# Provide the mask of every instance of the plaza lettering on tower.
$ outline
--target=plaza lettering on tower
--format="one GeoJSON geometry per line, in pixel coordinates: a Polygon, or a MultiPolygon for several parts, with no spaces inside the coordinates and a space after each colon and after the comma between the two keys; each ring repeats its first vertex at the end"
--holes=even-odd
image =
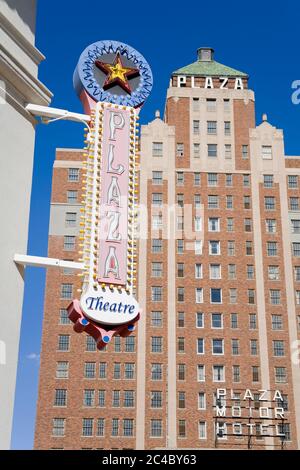
{"type": "Polygon", "coordinates": [[[138,154],[137,131],[137,124],[139,109],[152,89],[152,74],[149,66],[143,57],[128,45],[114,41],[101,41],[88,47],[81,56],[74,74],[74,86],[83,104],[85,111],[92,116],[86,137],[84,187],[84,194],[80,234],[81,260],[84,264],[81,300],[75,299],[68,308],[69,317],[74,323],[74,330],[78,332],[84,331],[93,336],[99,349],[103,348],[115,334],[126,336],[132,332],[140,315],[139,305],[133,295],[136,277],[136,243],[134,230],[138,198],[138,176],[136,171],[138,154]]]}

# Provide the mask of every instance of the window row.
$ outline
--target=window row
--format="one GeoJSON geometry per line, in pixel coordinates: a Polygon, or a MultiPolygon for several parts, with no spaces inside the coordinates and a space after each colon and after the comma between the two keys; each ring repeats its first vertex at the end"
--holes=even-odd
{"type": "MultiPolygon", "coordinates": [[[[58,351],[69,351],[70,349],[70,335],[62,334],[61,333],[58,337],[58,351]]],[[[130,353],[135,352],[136,345],[135,336],[129,336],[125,338],[124,345],[124,352],[130,353]]],[[[94,342],[91,340],[87,340],[89,345],[87,348],[92,348],[86,350],[94,350],[94,342]]],[[[117,339],[115,343],[116,347],[117,349],[119,344],[121,345],[121,339],[117,339]]]]}

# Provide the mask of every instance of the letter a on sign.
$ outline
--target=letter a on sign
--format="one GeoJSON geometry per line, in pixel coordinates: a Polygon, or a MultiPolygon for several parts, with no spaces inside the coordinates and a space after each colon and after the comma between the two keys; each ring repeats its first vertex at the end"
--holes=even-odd
{"type": "Polygon", "coordinates": [[[109,249],[109,252],[105,262],[105,268],[104,277],[108,278],[109,277],[109,273],[112,273],[115,278],[119,280],[119,264],[116,256],[115,249],[116,248],[111,246],[109,249]]]}

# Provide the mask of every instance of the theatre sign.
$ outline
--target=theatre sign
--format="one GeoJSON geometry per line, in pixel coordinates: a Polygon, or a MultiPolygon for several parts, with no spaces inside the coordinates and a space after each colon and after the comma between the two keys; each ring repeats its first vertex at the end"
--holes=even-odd
{"type": "Polygon", "coordinates": [[[285,414],[284,397],[279,389],[272,391],[263,389],[254,391],[249,389],[241,390],[237,390],[218,388],[215,394],[214,414],[216,433],[216,439],[225,439],[230,436],[232,437],[265,438],[279,438],[281,443],[286,439],[285,432],[285,414]]]}
{"type": "Polygon", "coordinates": [[[150,93],[152,86],[152,74],[149,65],[139,53],[128,45],[114,41],[101,41],[91,45],[82,53],[74,74],[74,86],[87,114],[91,115],[90,127],[86,136],[84,185],[83,190],[84,194],[80,234],[81,259],[85,268],[83,273],[82,294],[79,300],[75,299],[68,308],[69,317],[74,323],[74,330],[78,332],[84,331],[94,337],[99,349],[103,348],[115,334],[126,336],[132,332],[140,315],[139,306],[134,296],[136,269],[136,249],[135,224],[138,196],[138,186],[137,163],[138,158],[137,123],[139,111],[143,103],[150,93]]]}

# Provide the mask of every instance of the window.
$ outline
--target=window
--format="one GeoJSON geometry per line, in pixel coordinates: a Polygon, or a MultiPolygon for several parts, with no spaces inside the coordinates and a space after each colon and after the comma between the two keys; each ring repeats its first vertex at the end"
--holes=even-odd
{"type": "Polygon", "coordinates": [[[234,231],[234,219],[232,218],[227,218],[227,231],[230,232],[234,231]]]}
{"type": "Polygon", "coordinates": [[[194,221],[195,231],[198,232],[202,231],[202,218],[198,216],[197,215],[194,219],[194,221]]]}
{"type": "Polygon", "coordinates": [[[195,208],[200,208],[201,206],[201,198],[199,194],[196,194],[194,197],[194,204],[195,208]]]}
{"type": "Polygon", "coordinates": [[[184,287],[178,287],[177,290],[177,301],[180,302],[184,302],[184,287]]]}
{"type": "Polygon", "coordinates": [[[202,279],[202,264],[196,263],[195,266],[195,278],[198,279],[202,279]]]}
{"type": "Polygon", "coordinates": [[[286,383],[287,381],[287,372],[285,367],[275,367],[275,382],[278,383],[286,383]]]}
{"type": "Polygon", "coordinates": [[[186,367],[185,364],[178,364],[178,380],[185,380],[186,367]]]}
{"type": "Polygon", "coordinates": [[[78,182],[79,180],[79,168],[69,168],[68,171],[68,181],[73,182],[78,182]]]}
{"type": "Polygon", "coordinates": [[[216,355],[224,354],[224,340],[222,339],[213,339],[212,342],[212,352],[215,356],[216,355]]]}
{"type": "Polygon", "coordinates": [[[225,136],[230,136],[231,134],[231,125],[230,121],[225,121],[224,124],[224,132],[225,136]]]}
{"type": "Polygon", "coordinates": [[[207,133],[210,134],[216,135],[217,133],[217,121],[207,121],[207,133]]]}
{"type": "Polygon", "coordinates": [[[211,288],[210,291],[210,302],[213,303],[222,303],[222,290],[219,288],[211,288]]]}
{"type": "Polygon", "coordinates": [[[119,434],[119,419],[117,418],[113,418],[112,421],[112,436],[118,436],[119,434]]]}
{"type": "Polygon", "coordinates": [[[215,112],[216,110],[216,99],[207,99],[206,102],[207,111],[210,112],[215,112]]]}
{"type": "Polygon", "coordinates": [[[194,96],[193,101],[193,111],[199,111],[199,98],[195,98],[194,96]]]}
{"type": "Polygon", "coordinates": [[[162,277],[162,263],[160,262],[152,262],[152,277],[162,277]]]}
{"type": "Polygon", "coordinates": [[[58,406],[63,407],[67,405],[67,390],[65,389],[56,389],[55,391],[54,406],[58,406]]]}
{"type": "Polygon", "coordinates": [[[228,256],[234,256],[235,254],[235,241],[228,241],[227,244],[227,248],[228,256]]]}
{"type": "Polygon", "coordinates": [[[277,434],[283,435],[281,437],[282,441],[290,441],[291,439],[290,423],[279,423],[277,426],[277,434]]]}
{"type": "Polygon", "coordinates": [[[152,156],[155,157],[162,157],[163,155],[163,143],[161,142],[153,142],[152,147],[152,156]]]}
{"type": "Polygon", "coordinates": [[[265,159],[272,159],[272,146],[268,146],[264,145],[262,147],[262,158],[265,159]]]}
{"type": "Polygon", "coordinates": [[[213,382],[224,382],[225,378],[225,370],[223,365],[213,365],[213,382]]]}
{"type": "Polygon", "coordinates": [[[112,407],[120,407],[120,391],[118,390],[113,390],[112,395],[112,407]]]}
{"type": "Polygon", "coordinates": [[[183,186],[184,184],[184,173],[182,172],[178,172],[176,173],[177,181],[177,185],[179,186],[183,186]]]}
{"type": "Polygon", "coordinates": [[[211,324],[212,328],[216,328],[218,329],[223,328],[223,318],[221,313],[212,313],[211,316],[211,324]]]}
{"type": "Polygon", "coordinates": [[[204,314],[201,312],[197,312],[196,315],[196,327],[199,328],[203,328],[204,326],[204,314]]]}
{"type": "Polygon", "coordinates": [[[294,266],[294,277],[295,281],[300,281],[300,266],[294,266]]]}
{"type": "Polygon", "coordinates": [[[194,158],[200,158],[200,144],[198,143],[193,143],[193,150],[194,158]]]}
{"type": "Polygon", "coordinates": [[[198,303],[203,303],[203,288],[196,288],[195,291],[195,302],[198,303]]]}
{"type": "Polygon", "coordinates": [[[68,335],[59,335],[58,340],[58,351],[69,351],[70,343],[70,336],[68,335]]]}
{"type": "Polygon", "coordinates": [[[231,159],[232,157],[231,144],[225,144],[225,159],[231,159]]]}
{"type": "Polygon", "coordinates": [[[206,439],[206,422],[202,421],[199,421],[198,426],[198,433],[199,439],[206,439]]]}
{"type": "Polygon", "coordinates": [[[134,436],[133,435],[133,425],[134,421],[135,420],[126,418],[126,419],[123,420],[123,436],[128,437],[134,436]]]}
{"type": "Polygon", "coordinates": [[[179,438],[183,438],[186,437],[186,421],[181,419],[178,422],[178,436],[179,438]]]}
{"type": "Polygon", "coordinates": [[[84,392],[83,402],[83,406],[90,407],[95,406],[95,390],[91,389],[85,389],[84,392]]]}
{"type": "Polygon", "coordinates": [[[294,233],[299,234],[300,232],[300,220],[298,219],[292,219],[291,221],[292,229],[292,233],[294,233]]]}
{"type": "Polygon", "coordinates": [[[237,302],[237,289],[235,288],[230,288],[229,291],[229,303],[232,304],[236,304],[237,302]]]}
{"type": "MultiPolygon", "coordinates": [[[[121,364],[119,363],[114,363],[114,367],[113,376],[114,379],[120,379],[121,377],[121,364]]],[[[106,364],[102,363],[102,367],[100,363],[100,378],[105,378],[106,374],[106,364]]]]}
{"type": "Polygon", "coordinates": [[[233,381],[234,382],[240,382],[240,366],[238,365],[233,365],[232,369],[233,381]]]}
{"type": "Polygon", "coordinates": [[[162,364],[158,363],[153,363],[151,366],[151,379],[157,381],[158,379],[158,381],[162,380],[162,364]]]}
{"type": "Polygon", "coordinates": [[[198,338],[197,341],[197,354],[204,354],[204,339],[202,338],[198,338]]]}
{"type": "Polygon", "coordinates": [[[250,196],[247,195],[243,197],[244,209],[250,209],[251,207],[251,200],[250,196]]]}
{"type": "Polygon", "coordinates": [[[162,287],[158,286],[153,286],[151,289],[152,297],[151,295],[151,300],[154,302],[158,302],[162,301],[162,287]]]}
{"type": "Polygon", "coordinates": [[[228,267],[228,279],[236,279],[236,265],[234,264],[229,264],[228,267]]]}
{"type": "Polygon", "coordinates": [[[162,206],[163,199],[162,197],[162,193],[153,193],[152,196],[152,202],[153,206],[162,206]]]}
{"type": "Polygon", "coordinates": [[[253,255],[253,248],[252,241],[246,241],[246,255],[253,255]]]}
{"type": "Polygon", "coordinates": [[[284,341],[280,340],[274,340],[273,343],[273,355],[276,357],[281,357],[285,355],[284,341]]]}
{"type": "Polygon", "coordinates": [[[162,435],[162,420],[160,419],[151,419],[150,423],[151,427],[150,432],[151,437],[161,437],[162,435]]]}
{"type": "Polygon", "coordinates": [[[224,112],[230,112],[230,101],[229,99],[225,99],[223,100],[224,108],[224,112]]]}
{"type": "Polygon", "coordinates": [[[69,319],[68,315],[68,311],[65,309],[60,309],[59,322],[61,324],[69,324],[72,322],[69,319]]]}
{"type": "Polygon", "coordinates": [[[248,145],[242,145],[242,159],[247,159],[249,158],[248,145]]]}
{"type": "Polygon", "coordinates": [[[298,188],[298,176],[296,175],[288,175],[288,188],[293,189],[298,188]]]}
{"type": "Polygon", "coordinates": [[[78,199],[78,191],[72,190],[68,190],[67,193],[67,201],[69,204],[76,203],[78,199]]]}
{"type": "Polygon", "coordinates": [[[200,382],[204,382],[205,380],[205,366],[203,365],[197,365],[197,381],[200,382]]]}
{"type": "Polygon", "coordinates": [[[299,257],[300,255],[300,243],[296,242],[292,243],[292,248],[293,256],[299,257]]]}
{"type": "Polygon", "coordinates": [[[152,311],[151,314],[151,326],[156,327],[162,327],[162,312],[160,311],[152,311]]]}
{"type": "Polygon", "coordinates": [[[283,325],[282,316],[277,314],[272,314],[272,330],[281,330],[283,329],[283,325]]]}
{"type": "Polygon", "coordinates": [[[206,397],[205,392],[199,392],[198,395],[198,409],[203,410],[207,409],[206,408],[206,397]]]}
{"type": "Polygon", "coordinates": [[[162,185],[163,181],[163,172],[161,171],[153,171],[152,174],[152,183],[155,185],[162,185]]]}
{"type": "Polygon", "coordinates": [[[266,232],[269,233],[276,233],[276,219],[266,219],[266,232]]]}
{"type": "Polygon", "coordinates": [[[180,353],[184,353],[185,351],[185,338],[183,337],[178,337],[177,340],[177,352],[180,353]]]}
{"type": "Polygon", "coordinates": [[[152,391],[151,394],[151,407],[154,408],[162,408],[162,392],[160,391],[152,391]]]}
{"type": "Polygon", "coordinates": [[[216,195],[209,195],[208,198],[208,208],[211,209],[218,209],[219,207],[219,197],[216,195]]]}
{"type": "Polygon", "coordinates": [[[92,436],[93,434],[93,419],[91,418],[83,418],[82,423],[82,436],[92,436]]]}
{"type": "Polygon", "coordinates": [[[238,327],[238,317],[237,313],[231,313],[230,318],[230,324],[232,329],[237,329],[238,327]]]}
{"type": "Polygon", "coordinates": [[[248,289],[247,293],[248,295],[248,303],[250,304],[254,304],[255,302],[255,290],[253,289],[248,289]]]}
{"type": "Polygon", "coordinates": [[[195,172],[194,175],[194,186],[200,186],[201,182],[201,174],[199,172],[195,172]]]}
{"type": "Polygon", "coordinates": [[[96,351],[96,342],[93,337],[89,336],[86,336],[86,351],[87,351],[91,352],[96,351]]]}
{"type": "Polygon", "coordinates": [[[117,336],[115,336],[114,339],[114,352],[121,352],[121,337],[117,336]]]}
{"type": "Polygon", "coordinates": [[[252,330],[257,328],[257,318],[256,314],[249,314],[249,329],[251,329],[252,330]]]}
{"type": "Polygon", "coordinates": [[[252,220],[249,218],[245,218],[244,221],[244,228],[245,232],[251,232],[252,230],[252,220]]]}
{"type": "Polygon", "coordinates": [[[183,328],[185,325],[185,316],[184,312],[178,312],[177,319],[177,325],[179,328],[183,328]]]}
{"type": "Polygon", "coordinates": [[[282,401],[279,397],[276,401],[277,405],[277,407],[281,407],[285,410],[283,411],[289,411],[289,408],[288,395],[284,394],[282,394],[282,401]]]}
{"type": "Polygon", "coordinates": [[[279,266],[268,266],[268,279],[271,280],[279,280],[280,276],[279,275],[279,266]]]}
{"type": "Polygon", "coordinates": [[[218,184],[218,174],[216,173],[208,173],[207,178],[207,183],[209,187],[216,187],[218,184]]]}
{"type": "Polygon", "coordinates": [[[290,210],[299,210],[299,198],[297,197],[291,197],[289,198],[290,206],[290,210]]]}
{"type": "Polygon", "coordinates": [[[239,355],[239,340],[237,339],[232,339],[231,342],[232,355],[239,355]]]}
{"type": "Polygon", "coordinates": [[[105,424],[105,419],[103,418],[98,418],[97,423],[97,436],[102,437],[104,436],[105,424]]]}
{"type": "Polygon", "coordinates": [[[184,409],[185,407],[185,392],[181,391],[179,391],[178,394],[178,408],[184,409]]]}
{"type": "Polygon", "coordinates": [[[264,181],[264,188],[272,188],[274,183],[274,179],[273,175],[267,174],[269,175],[263,175],[264,181]]]}
{"type": "Polygon", "coordinates": [[[217,144],[208,144],[207,147],[207,153],[208,157],[216,157],[218,156],[217,149],[217,144]]]}
{"type": "Polygon", "coordinates": [[[61,379],[66,379],[68,378],[69,366],[69,362],[65,361],[58,361],[56,365],[56,378],[61,379]]]}
{"type": "Polygon", "coordinates": [[[184,206],[184,195],[182,194],[177,194],[177,204],[178,206],[183,208],[184,206]]]}
{"type": "Polygon", "coordinates": [[[63,418],[54,418],[53,421],[52,435],[55,436],[64,436],[65,434],[65,419],[63,418]]]}
{"type": "Polygon", "coordinates": [[[233,209],[233,196],[231,195],[227,195],[226,198],[226,208],[229,209],[233,209]]]}
{"type": "MultiPolygon", "coordinates": [[[[103,362],[100,362],[99,367],[99,378],[102,379],[106,378],[107,364],[103,362]]],[[[117,367],[115,363],[115,372],[117,369],[117,367]]]]}
{"type": "Polygon", "coordinates": [[[125,352],[135,352],[135,336],[129,336],[125,338],[125,352]]]}
{"type": "Polygon", "coordinates": [[[209,254],[212,255],[220,255],[220,241],[210,240],[209,243],[209,254]]]}
{"type": "Polygon", "coordinates": [[[221,265],[219,264],[210,264],[209,268],[210,270],[210,279],[221,279],[221,265]]]}
{"type": "Polygon", "coordinates": [[[133,363],[125,363],[124,366],[124,377],[127,381],[128,380],[134,379],[135,375],[135,364],[133,363]]]}
{"type": "Polygon", "coordinates": [[[161,253],[162,251],[162,240],[160,239],[152,239],[152,253],[161,253]]]}
{"type": "Polygon", "coordinates": [[[184,144],[182,143],[177,143],[176,146],[176,156],[179,157],[183,157],[184,155],[184,144]]]}
{"type": "Polygon", "coordinates": [[[254,356],[258,355],[258,341],[255,339],[251,339],[250,342],[250,353],[253,357],[254,356]]]}
{"type": "Polygon", "coordinates": [[[274,305],[279,305],[281,302],[281,294],[279,289],[270,289],[269,293],[270,295],[270,303],[274,305]]]}
{"type": "Polygon", "coordinates": [[[247,265],[247,279],[252,280],[250,279],[254,279],[254,266],[252,265],[247,265]]]}
{"type": "Polygon", "coordinates": [[[68,251],[72,251],[75,250],[75,243],[76,237],[74,236],[64,236],[64,250],[68,251]]]}
{"type": "Polygon", "coordinates": [[[77,216],[76,212],[66,212],[65,218],[65,222],[66,226],[73,227],[75,227],[76,226],[77,216]]]}
{"type": "Polygon", "coordinates": [[[233,184],[233,178],[232,174],[226,174],[225,179],[225,184],[227,187],[231,187],[233,184]]]}
{"type": "Polygon", "coordinates": [[[154,353],[161,353],[162,351],[162,337],[158,336],[155,336],[151,337],[151,352],[154,353]]]}
{"type": "Polygon", "coordinates": [[[84,365],[84,377],[87,378],[95,378],[96,363],[94,362],[86,362],[84,365]]]}
{"type": "Polygon", "coordinates": [[[98,406],[101,407],[105,407],[105,397],[106,393],[105,390],[98,390],[98,406]]]}
{"type": "Polygon", "coordinates": [[[180,239],[178,239],[177,242],[177,253],[179,254],[183,254],[184,250],[184,240],[180,239]]]}
{"type": "Polygon", "coordinates": [[[163,223],[162,214],[152,215],[152,226],[153,230],[157,230],[162,229],[163,223]]]}
{"type": "MultiPolygon", "coordinates": [[[[277,256],[278,252],[277,247],[277,242],[267,242],[267,255],[270,256],[277,256]]],[[[300,244],[299,245],[300,247],[300,244]]]]}
{"type": "Polygon", "coordinates": [[[244,174],[243,177],[243,186],[245,187],[249,187],[250,185],[250,175],[248,174],[244,174]]]}
{"type": "Polygon", "coordinates": [[[193,120],[193,134],[195,135],[199,135],[200,131],[200,121],[198,120],[193,120]]]}
{"type": "Polygon", "coordinates": [[[71,284],[62,284],[61,287],[61,298],[64,299],[72,299],[73,295],[73,285],[71,284]]]}
{"type": "Polygon", "coordinates": [[[208,222],[208,230],[212,232],[219,232],[220,230],[220,219],[216,217],[209,217],[208,222]]]}
{"type": "Polygon", "coordinates": [[[254,382],[258,382],[259,380],[259,367],[257,366],[252,366],[252,381],[254,382]]]}
{"type": "Polygon", "coordinates": [[[195,255],[201,255],[202,253],[202,240],[195,240],[195,255]]]}
{"type": "Polygon", "coordinates": [[[265,205],[265,209],[268,210],[274,210],[275,208],[275,197],[271,196],[268,196],[264,198],[265,205]]]}

